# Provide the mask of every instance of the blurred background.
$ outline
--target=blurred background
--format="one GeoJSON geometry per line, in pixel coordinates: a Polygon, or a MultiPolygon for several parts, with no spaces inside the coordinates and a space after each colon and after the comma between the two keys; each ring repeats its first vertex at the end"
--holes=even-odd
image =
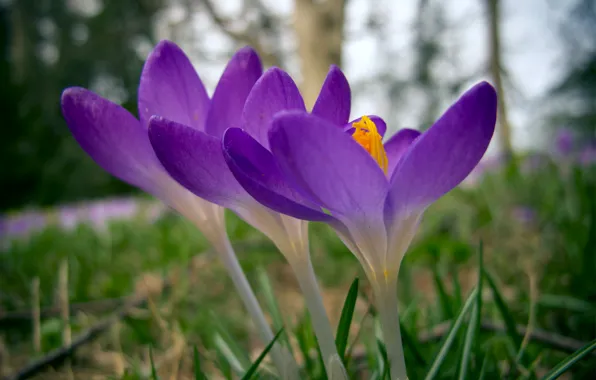
{"type": "MultiPolygon", "coordinates": [[[[204,327],[213,322],[211,311],[226,317],[233,337],[242,337],[245,347],[259,348],[221,266],[206,252],[208,245],[190,224],[168,211],[163,205],[105,173],[77,145],[60,115],[60,92],[67,86],[85,86],[136,113],[137,86],[144,60],[158,40],[169,39],[183,47],[211,94],[229,56],[240,47],[251,44],[260,54],[265,66],[279,66],[295,77],[308,105],[313,103],[331,63],[341,66],[352,86],[353,116],[376,113],[386,120],[392,133],[404,127],[426,130],[456,98],[477,81],[488,80],[497,88],[500,99],[497,133],[487,155],[462,186],[430,208],[400,274],[402,304],[411,306],[406,322],[415,333],[450,319],[474,279],[478,241],[484,241],[486,266],[495,272],[516,322],[583,342],[596,337],[596,19],[596,2],[589,0],[445,0],[1,0],[0,5],[0,105],[3,117],[0,149],[0,375],[12,373],[30,360],[64,344],[65,321],[55,309],[65,300],[70,306],[72,335],[91,326],[96,319],[120,305],[123,297],[157,288],[162,309],[141,312],[116,324],[119,328],[78,356],[82,369],[115,375],[146,361],[149,342],[168,353],[176,339],[199,344],[208,354],[213,337],[204,327]],[[31,303],[41,308],[41,318],[31,328],[31,303]]],[[[283,259],[264,238],[230,214],[229,229],[249,278],[262,285],[262,274],[267,272],[284,314],[292,318],[303,313],[300,298],[283,259]]],[[[315,224],[311,229],[315,265],[334,321],[351,280],[361,273],[356,261],[327,228],[315,224]]],[[[560,357],[558,352],[534,350],[539,365],[560,357]]]]}

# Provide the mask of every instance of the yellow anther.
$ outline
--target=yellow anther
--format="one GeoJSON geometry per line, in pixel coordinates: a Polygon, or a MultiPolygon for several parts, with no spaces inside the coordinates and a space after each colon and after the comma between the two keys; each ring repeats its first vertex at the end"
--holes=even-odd
{"type": "Polygon", "coordinates": [[[388,169],[388,159],[382,142],[382,138],[378,132],[376,125],[368,116],[363,116],[360,120],[353,123],[352,126],[356,129],[352,135],[352,136],[364,149],[365,148],[386,174],[388,169]]]}

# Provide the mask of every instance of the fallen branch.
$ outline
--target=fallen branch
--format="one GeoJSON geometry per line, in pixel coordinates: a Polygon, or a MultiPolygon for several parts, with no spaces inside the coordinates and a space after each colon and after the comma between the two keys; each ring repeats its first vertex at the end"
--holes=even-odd
{"type": "MultiPolygon", "coordinates": [[[[69,308],[71,317],[78,312],[95,313],[101,313],[113,310],[121,306],[130,300],[130,295],[126,297],[112,298],[71,304],[69,308]]],[[[22,323],[31,319],[33,315],[31,309],[25,309],[9,312],[4,312],[0,311],[0,326],[22,323]]],[[[39,317],[43,319],[60,316],[60,307],[54,307],[43,308],[39,312],[39,317]]]]}
{"type": "MultiPolygon", "coordinates": [[[[525,325],[517,325],[517,332],[522,336],[528,336],[528,341],[536,342],[548,345],[553,348],[566,353],[572,353],[578,350],[586,344],[586,342],[534,327],[530,333],[525,325]]],[[[438,341],[447,334],[451,326],[451,321],[445,321],[435,326],[430,330],[419,335],[419,343],[428,343],[438,341]]],[[[481,330],[485,331],[505,334],[506,330],[505,326],[488,320],[481,321],[481,330]]]]}

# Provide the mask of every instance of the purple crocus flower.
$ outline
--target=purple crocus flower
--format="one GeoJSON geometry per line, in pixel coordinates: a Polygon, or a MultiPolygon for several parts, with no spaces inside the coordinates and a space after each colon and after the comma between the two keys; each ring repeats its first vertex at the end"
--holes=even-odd
{"type": "Polygon", "coordinates": [[[492,86],[484,81],[468,91],[429,129],[423,134],[410,130],[401,130],[383,144],[373,121],[357,122],[353,134],[346,128],[341,128],[325,119],[302,111],[292,111],[277,115],[268,129],[268,139],[262,131],[260,140],[237,128],[228,129],[224,137],[224,149],[229,166],[239,183],[259,202],[277,211],[302,219],[324,221],[331,225],[361,263],[374,289],[392,370],[392,378],[407,378],[399,331],[396,327],[397,307],[396,281],[401,261],[417,229],[421,216],[428,206],[460,183],[478,163],[486,151],[494,131],[496,119],[496,93],[492,86]]]}
{"type": "MultiPolygon", "coordinates": [[[[173,178],[200,197],[232,210],[245,220],[268,236],[285,256],[296,274],[312,318],[314,327],[329,373],[335,373],[331,363],[337,355],[333,335],[321,299],[312,267],[308,246],[308,225],[304,220],[327,220],[329,216],[319,210],[314,210],[314,203],[282,182],[268,181],[261,190],[276,192],[290,191],[292,196],[307,206],[295,208],[295,215],[280,209],[273,210],[260,203],[251,196],[252,190],[243,187],[230,169],[222,150],[222,136],[231,126],[247,136],[249,151],[254,144],[268,153],[269,142],[268,135],[271,123],[277,113],[290,111],[306,113],[304,101],[296,85],[290,76],[279,68],[270,68],[255,84],[244,102],[231,102],[219,93],[238,84],[232,81],[220,83],[213,97],[212,113],[226,116],[225,120],[222,116],[213,116],[213,123],[208,115],[205,130],[199,130],[164,117],[153,117],[150,122],[149,135],[157,156],[173,178]],[[218,107],[225,107],[226,111],[218,111],[218,107]]],[[[341,131],[346,130],[346,135],[362,130],[361,124],[374,123],[381,135],[385,132],[385,123],[377,116],[366,116],[349,122],[351,96],[348,82],[339,68],[332,66],[329,71],[313,109],[312,114],[341,131]]],[[[263,165],[276,164],[265,156],[263,165]]],[[[394,150],[403,149],[401,145],[393,143],[394,150]]]]}
{"type": "MultiPolygon", "coordinates": [[[[403,230],[412,230],[422,213],[430,204],[459,184],[474,168],[486,151],[494,130],[496,117],[496,96],[493,87],[484,82],[467,91],[424,135],[412,130],[401,130],[381,146],[389,161],[384,172],[380,158],[375,158],[371,148],[323,118],[303,112],[286,112],[275,117],[268,138],[260,141],[241,129],[230,128],[224,138],[224,149],[231,169],[237,179],[251,195],[266,206],[297,218],[330,222],[355,250],[371,277],[386,277],[395,275],[409,239],[404,240],[403,230]]],[[[380,143],[380,135],[370,138],[380,143]]]]}
{"type": "MultiPolygon", "coordinates": [[[[249,92],[262,73],[261,63],[256,53],[249,47],[241,49],[233,56],[225,69],[212,100],[208,95],[203,84],[188,58],[180,48],[171,42],[162,40],[150,54],[144,66],[140,81],[138,101],[139,120],[120,106],[111,102],[84,88],[72,87],[63,92],[61,101],[63,115],[74,137],[82,148],[104,169],[113,175],[157,197],[194,223],[211,243],[219,254],[230,274],[243,301],[259,330],[262,339],[266,344],[273,339],[273,335],[234,253],[225,230],[224,209],[220,205],[198,197],[172,179],[156,156],[149,139],[148,129],[150,118],[154,115],[186,125],[193,132],[208,131],[215,134],[220,133],[229,125],[234,125],[237,111],[244,103],[249,92]]],[[[272,357],[281,375],[297,378],[297,368],[292,359],[285,354],[277,343],[272,351],[272,357]]],[[[211,141],[198,148],[195,153],[207,156],[213,155],[215,149],[221,157],[221,147],[214,136],[211,141]]],[[[206,173],[218,187],[221,183],[218,173],[206,173]]]]}

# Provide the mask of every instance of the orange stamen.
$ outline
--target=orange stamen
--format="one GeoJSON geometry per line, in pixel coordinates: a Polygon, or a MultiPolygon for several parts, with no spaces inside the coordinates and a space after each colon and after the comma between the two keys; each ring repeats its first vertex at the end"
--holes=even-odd
{"type": "Polygon", "coordinates": [[[352,135],[355,141],[359,143],[375,160],[386,174],[388,169],[388,159],[382,142],[382,138],[378,132],[377,128],[373,121],[368,116],[363,116],[360,120],[353,123],[352,126],[356,129],[352,135]]]}

